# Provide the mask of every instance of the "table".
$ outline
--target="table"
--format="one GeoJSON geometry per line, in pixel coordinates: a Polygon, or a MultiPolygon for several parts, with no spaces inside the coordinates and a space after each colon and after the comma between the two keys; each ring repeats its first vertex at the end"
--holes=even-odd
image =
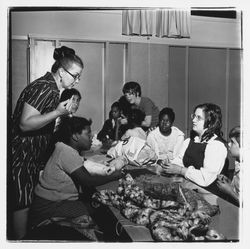
{"type": "MultiPolygon", "coordinates": [[[[220,209],[220,213],[214,216],[209,226],[211,228],[213,228],[226,237],[228,241],[239,241],[239,213],[240,209],[236,206],[208,191],[184,179],[184,183],[185,187],[198,190],[198,191],[210,204],[214,204],[219,205],[220,209]]],[[[138,225],[128,220],[121,215],[119,210],[113,207],[107,207],[110,211],[110,213],[114,216],[116,223],[114,228],[116,233],[118,237],[125,233],[129,237],[131,241],[135,241],[139,242],[143,241],[153,241],[151,234],[149,229],[143,226],[138,225]]],[[[102,163],[108,160],[106,156],[100,153],[96,152],[85,156],[92,160],[97,162],[102,163]]],[[[118,185],[118,181],[114,181],[103,185],[96,188],[98,191],[106,189],[116,190],[118,185]]],[[[133,171],[140,176],[140,170],[142,175],[150,169],[129,167],[131,173],[133,176],[133,171]]],[[[162,176],[158,178],[164,182],[164,177],[162,176]]]]}

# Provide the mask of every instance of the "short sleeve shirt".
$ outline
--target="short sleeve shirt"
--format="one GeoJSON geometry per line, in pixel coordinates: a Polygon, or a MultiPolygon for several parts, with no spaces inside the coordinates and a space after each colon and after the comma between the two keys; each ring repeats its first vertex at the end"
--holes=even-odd
{"type": "Polygon", "coordinates": [[[78,199],[78,191],[70,175],[74,171],[79,168],[83,166],[84,162],[84,158],[80,156],[76,150],[69,146],[61,142],[57,142],[55,146],[55,150],[47,163],[44,170],[41,174],[39,178],[39,183],[35,190],[36,195],[46,199],[54,201],[65,200],[74,200],[78,199]]]}
{"type": "Polygon", "coordinates": [[[144,112],[146,115],[147,116],[152,116],[151,125],[151,127],[153,127],[157,125],[158,123],[159,110],[157,106],[156,106],[152,100],[147,97],[141,97],[141,100],[139,106],[137,108],[144,112]]]}
{"type": "MultiPolygon", "coordinates": [[[[56,109],[56,108],[59,103],[59,90],[53,77],[51,73],[47,72],[44,76],[36,80],[28,85],[22,92],[19,98],[12,118],[13,124],[14,134],[20,132],[19,128],[20,119],[22,112],[25,101],[27,103],[39,111],[41,114],[48,113],[56,109]]],[[[51,122],[50,124],[40,129],[41,133],[47,133],[46,130],[50,133],[53,132],[54,122],[51,122]]],[[[39,131],[35,131],[35,135],[39,134],[39,131]]]]}

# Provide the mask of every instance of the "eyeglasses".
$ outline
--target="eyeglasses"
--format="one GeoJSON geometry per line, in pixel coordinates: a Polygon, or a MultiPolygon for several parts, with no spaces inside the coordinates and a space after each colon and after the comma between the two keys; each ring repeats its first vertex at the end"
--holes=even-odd
{"type": "Polygon", "coordinates": [[[204,118],[200,116],[193,113],[192,115],[191,113],[191,118],[192,120],[196,118],[199,122],[200,121],[204,120],[204,118]]]}
{"type": "Polygon", "coordinates": [[[78,81],[76,80],[80,81],[80,74],[76,73],[78,74],[74,75],[67,70],[64,66],[61,67],[69,74],[73,77],[74,81],[78,81]]]}

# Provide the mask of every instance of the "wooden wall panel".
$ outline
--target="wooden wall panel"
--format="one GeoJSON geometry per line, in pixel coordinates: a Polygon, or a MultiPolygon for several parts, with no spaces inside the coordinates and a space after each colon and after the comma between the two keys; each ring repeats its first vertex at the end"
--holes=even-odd
{"type": "Polygon", "coordinates": [[[202,103],[209,102],[216,104],[221,107],[223,118],[223,132],[225,135],[225,115],[227,110],[226,103],[226,49],[194,48],[190,48],[189,53],[189,93],[188,92],[189,100],[189,114],[191,114],[195,106],[202,103]]]}
{"type": "Polygon", "coordinates": [[[80,92],[82,96],[82,98],[77,115],[93,119],[92,128],[93,132],[98,131],[101,127],[103,123],[103,109],[103,77],[102,79],[103,71],[103,53],[104,43],[97,43],[65,42],[61,42],[61,46],[64,45],[75,49],[76,53],[82,58],[84,65],[84,69],[82,73],[81,79],[79,83],[76,87],[80,92]]]}
{"type": "Polygon", "coordinates": [[[129,53],[127,65],[128,67],[128,72],[126,76],[126,81],[134,81],[138,82],[141,86],[142,90],[142,96],[148,96],[149,89],[149,62],[150,64],[149,57],[149,46],[148,44],[136,43],[132,43],[130,44],[129,45],[129,53]]]}
{"type": "Polygon", "coordinates": [[[109,48],[108,71],[107,82],[105,82],[106,96],[106,104],[105,108],[106,112],[106,117],[107,119],[108,115],[110,108],[113,102],[118,100],[122,95],[123,79],[123,74],[124,62],[123,58],[124,54],[124,44],[117,44],[111,43],[109,44],[109,48]]]}
{"type": "Polygon", "coordinates": [[[175,125],[184,132],[187,127],[185,127],[186,118],[185,109],[186,96],[185,89],[186,76],[185,72],[186,62],[186,48],[184,47],[170,47],[169,56],[169,95],[168,93],[169,102],[168,106],[172,108],[173,108],[174,111],[176,115],[175,121],[174,125],[175,125]]]}
{"type": "Polygon", "coordinates": [[[168,51],[168,47],[167,45],[157,44],[151,44],[149,53],[150,51],[149,57],[150,55],[149,74],[148,97],[152,99],[159,109],[160,110],[168,105],[168,57],[169,59],[168,51]]]}
{"type": "Polygon", "coordinates": [[[13,113],[16,103],[22,90],[26,87],[28,82],[27,75],[27,44],[28,44],[27,40],[15,40],[13,39],[11,43],[11,72],[10,81],[11,79],[10,96],[11,97],[10,102],[9,102],[12,108],[12,113],[13,113]]]}
{"type": "Polygon", "coordinates": [[[229,133],[230,129],[237,125],[240,125],[240,120],[241,114],[240,116],[241,104],[241,51],[239,50],[230,50],[229,53],[229,77],[228,104],[228,131],[229,133]]]}

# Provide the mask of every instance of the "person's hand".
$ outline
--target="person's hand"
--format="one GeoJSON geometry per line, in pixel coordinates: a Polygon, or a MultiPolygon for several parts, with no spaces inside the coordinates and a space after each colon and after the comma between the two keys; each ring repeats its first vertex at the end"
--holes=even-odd
{"type": "Polygon", "coordinates": [[[171,174],[181,174],[181,171],[183,167],[182,167],[178,165],[169,163],[167,164],[161,164],[162,169],[164,173],[171,174]]]}
{"type": "Polygon", "coordinates": [[[121,113],[121,117],[119,119],[120,124],[122,125],[126,125],[128,122],[127,118],[122,114],[121,113]]]}
{"type": "Polygon", "coordinates": [[[147,131],[147,134],[149,134],[149,133],[157,128],[157,126],[152,126],[154,127],[149,127],[147,131]]]}
{"type": "Polygon", "coordinates": [[[217,180],[216,183],[217,187],[223,192],[230,195],[233,191],[234,192],[232,187],[229,181],[225,181],[217,180]]]}
{"type": "Polygon", "coordinates": [[[109,166],[112,167],[114,167],[116,170],[120,170],[121,169],[127,164],[127,160],[125,158],[121,156],[122,157],[118,157],[110,162],[109,166]]]}
{"type": "Polygon", "coordinates": [[[217,175],[217,182],[228,183],[230,183],[230,181],[225,175],[221,174],[219,175],[217,175]]]}
{"type": "Polygon", "coordinates": [[[58,111],[58,116],[69,115],[70,113],[66,108],[67,105],[69,100],[65,100],[67,101],[60,102],[56,109],[57,113],[58,111]]]}

